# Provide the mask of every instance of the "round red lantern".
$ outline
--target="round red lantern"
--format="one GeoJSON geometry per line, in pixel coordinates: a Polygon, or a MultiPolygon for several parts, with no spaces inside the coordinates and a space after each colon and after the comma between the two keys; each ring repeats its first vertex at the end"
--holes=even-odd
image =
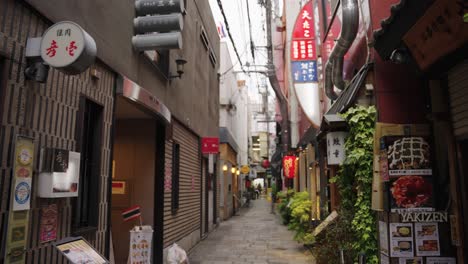
{"type": "Polygon", "coordinates": [[[267,168],[270,166],[270,163],[268,159],[264,159],[262,162],[262,167],[266,169],[267,168]]]}
{"type": "Polygon", "coordinates": [[[283,159],[283,172],[284,176],[290,179],[294,178],[295,177],[296,167],[296,157],[294,156],[284,156],[283,159]]]}

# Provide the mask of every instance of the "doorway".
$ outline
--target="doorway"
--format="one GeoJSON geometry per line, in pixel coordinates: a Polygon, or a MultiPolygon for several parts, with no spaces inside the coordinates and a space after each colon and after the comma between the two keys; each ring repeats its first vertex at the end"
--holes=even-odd
{"type": "MultiPolygon", "coordinates": [[[[158,140],[156,136],[159,125],[157,119],[123,97],[118,96],[116,102],[114,146],[113,151],[112,195],[111,220],[112,240],[115,263],[127,263],[129,251],[130,234],[129,232],[134,226],[142,224],[151,226],[154,228],[158,212],[156,210],[161,207],[156,204],[157,186],[155,174],[157,163],[157,158],[164,155],[157,152],[158,140]],[[124,222],[121,211],[137,205],[140,207],[141,214],[141,218],[124,222]]],[[[156,246],[157,237],[153,237],[153,248],[156,246]]],[[[158,236],[158,232],[153,232],[154,236],[158,236]]],[[[153,250],[153,258],[155,254],[153,250]]]]}
{"type": "MultiPolygon", "coordinates": [[[[468,139],[458,141],[459,153],[459,157],[458,161],[460,170],[459,177],[461,185],[460,189],[460,193],[462,197],[462,204],[463,210],[462,214],[464,241],[468,241],[468,193],[467,195],[468,189],[468,179],[467,181],[468,173],[468,139]]],[[[465,248],[464,252],[468,252],[468,243],[463,243],[465,248]]]]}

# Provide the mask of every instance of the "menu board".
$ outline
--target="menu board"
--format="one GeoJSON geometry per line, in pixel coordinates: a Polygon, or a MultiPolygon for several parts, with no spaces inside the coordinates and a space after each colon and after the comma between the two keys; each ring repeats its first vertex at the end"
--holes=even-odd
{"type": "Polygon", "coordinates": [[[433,210],[433,190],[430,147],[427,139],[423,137],[409,136],[386,136],[381,139],[381,150],[386,152],[387,162],[381,162],[381,166],[389,166],[380,170],[388,172],[388,181],[386,184],[389,196],[388,203],[392,212],[397,212],[403,210],[433,210]]]}
{"type": "Polygon", "coordinates": [[[91,264],[89,263],[98,264],[105,264],[110,263],[106,259],[99,254],[94,248],[81,237],[70,237],[56,243],[54,245],[71,263],[76,264],[91,264]]]}
{"type": "Polygon", "coordinates": [[[130,264],[150,264],[151,262],[152,241],[153,231],[151,226],[136,226],[130,232],[130,264]]]}
{"type": "Polygon", "coordinates": [[[409,223],[390,223],[390,253],[391,257],[407,257],[409,258],[414,256],[414,252],[413,229],[413,224],[409,223]]]}
{"type": "Polygon", "coordinates": [[[416,245],[416,252],[418,256],[440,256],[439,234],[438,229],[438,223],[415,223],[416,245]]]}
{"type": "Polygon", "coordinates": [[[380,248],[380,252],[388,256],[389,254],[389,242],[388,229],[388,225],[386,222],[380,221],[379,222],[379,234],[380,248]]]}

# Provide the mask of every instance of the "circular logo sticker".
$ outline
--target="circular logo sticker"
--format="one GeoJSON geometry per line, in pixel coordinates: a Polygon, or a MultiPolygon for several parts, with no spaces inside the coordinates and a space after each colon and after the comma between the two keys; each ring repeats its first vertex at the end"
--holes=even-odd
{"type": "Polygon", "coordinates": [[[15,201],[19,204],[24,204],[29,201],[31,190],[31,189],[28,183],[26,182],[21,182],[16,186],[15,191],[15,201]]]}
{"type": "Polygon", "coordinates": [[[32,154],[30,149],[26,148],[22,148],[19,152],[18,157],[18,162],[24,166],[26,166],[30,164],[32,160],[32,154]]]}

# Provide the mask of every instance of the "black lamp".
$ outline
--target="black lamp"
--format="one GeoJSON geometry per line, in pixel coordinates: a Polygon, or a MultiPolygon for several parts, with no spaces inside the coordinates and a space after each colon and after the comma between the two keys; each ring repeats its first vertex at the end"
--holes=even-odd
{"type": "Polygon", "coordinates": [[[173,75],[169,76],[169,79],[179,78],[183,75],[184,71],[184,65],[188,62],[185,59],[181,58],[175,60],[177,67],[177,71],[178,75],[173,75]]]}

